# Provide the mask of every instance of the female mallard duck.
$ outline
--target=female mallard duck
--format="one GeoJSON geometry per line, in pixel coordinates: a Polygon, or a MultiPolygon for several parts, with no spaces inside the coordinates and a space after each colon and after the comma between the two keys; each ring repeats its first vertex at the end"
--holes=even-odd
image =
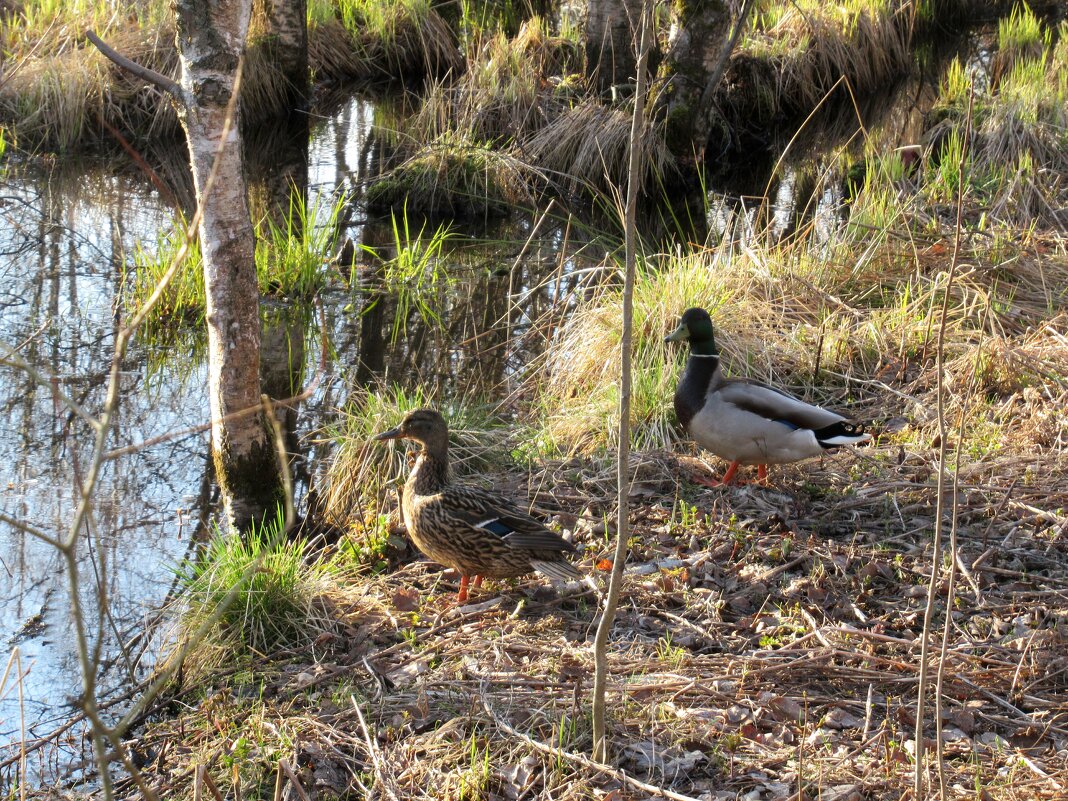
{"type": "Polygon", "coordinates": [[[694,479],[709,486],[719,486],[731,482],[739,465],[758,465],[758,481],[766,481],[768,464],[780,464],[812,457],[839,446],[867,442],[871,436],[841,415],[806,403],[780,390],[746,379],[728,379],[723,376],[710,317],[704,309],[690,308],[683,313],[679,327],[666,337],[665,341],[690,341],[690,356],[673,398],[678,420],[698,444],[732,463],[720,481],[694,479]]]}
{"type": "Polygon", "coordinates": [[[404,487],[402,506],[404,520],[412,540],[426,556],[458,571],[462,577],[458,598],[459,604],[467,601],[469,581],[473,576],[476,589],[484,578],[507,578],[520,576],[536,570],[553,579],[566,580],[582,576],[566,559],[565,554],[575,552],[574,547],[525,513],[506,498],[472,487],[453,484],[449,480],[448,431],[444,418],[436,410],[420,409],[409,413],[398,427],[377,435],[374,440],[408,438],[423,445],[404,487]]]}

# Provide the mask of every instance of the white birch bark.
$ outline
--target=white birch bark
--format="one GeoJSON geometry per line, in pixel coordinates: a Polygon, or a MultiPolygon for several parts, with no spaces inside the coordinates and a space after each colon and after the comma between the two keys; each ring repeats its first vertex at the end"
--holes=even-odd
{"type": "Polygon", "coordinates": [[[260,405],[260,339],[259,294],[254,259],[254,238],[246,199],[237,104],[230,102],[235,90],[235,76],[243,52],[251,11],[251,0],[176,0],[177,40],[181,66],[182,118],[188,141],[194,184],[202,209],[199,232],[207,298],[206,314],[209,348],[209,384],[213,456],[231,524],[241,527],[264,513],[277,496],[278,468],[259,412],[237,417],[228,416],[260,405]],[[209,188],[209,174],[216,172],[209,188]]]}

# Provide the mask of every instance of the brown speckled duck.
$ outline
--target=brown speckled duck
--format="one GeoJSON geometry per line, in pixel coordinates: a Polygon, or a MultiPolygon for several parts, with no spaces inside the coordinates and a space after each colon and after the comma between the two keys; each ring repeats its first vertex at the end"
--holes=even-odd
{"type": "Polygon", "coordinates": [[[731,482],[739,465],[758,465],[758,481],[767,481],[767,464],[781,464],[812,457],[839,446],[863,443],[872,437],[840,414],[806,403],[781,390],[747,379],[728,379],[722,374],[710,316],[704,309],[690,308],[683,313],[678,328],[666,337],[666,341],[689,341],[691,354],[674,396],[674,405],[679,421],[698,444],[731,463],[721,480],[717,481],[694,477],[694,481],[711,486],[720,486],[731,482]]]}
{"type": "Polygon", "coordinates": [[[416,546],[428,557],[458,571],[462,577],[457,603],[467,601],[469,581],[474,577],[474,587],[479,587],[483,578],[507,578],[521,576],[536,570],[549,578],[564,581],[582,576],[566,558],[575,548],[503,497],[478,488],[450,483],[447,424],[439,412],[428,408],[409,412],[399,426],[377,435],[374,440],[406,438],[420,443],[422,447],[404,487],[402,510],[407,529],[416,546]]]}

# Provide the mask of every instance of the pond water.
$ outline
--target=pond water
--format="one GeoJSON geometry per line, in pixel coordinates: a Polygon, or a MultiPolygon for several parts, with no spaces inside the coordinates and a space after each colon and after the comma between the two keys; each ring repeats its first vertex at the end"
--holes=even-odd
{"type": "MultiPolygon", "coordinates": [[[[384,379],[408,386],[423,382],[502,398],[583,289],[597,279],[604,245],[565,219],[521,219],[474,231],[457,227],[449,244],[450,272],[465,277],[434,300],[444,325],[431,324],[417,306],[404,307],[376,290],[374,280],[337,281],[323,294],[323,332],[316,314],[279,300],[264,303],[264,378],[278,397],[291,394],[273,387],[303,388],[318,374],[317,390],[287,422],[291,443],[302,451],[296,472],[302,490],[324,464],[329,447],[311,445],[309,435],[331,419],[353,388],[384,379]]],[[[141,174],[112,162],[85,161],[60,169],[38,164],[9,167],[0,206],[0,340],[92,415],[103,405],[125,273],[136,244],[148,245],[172,224],[173,211],[141,174]]],[[[154,614],[173,586],[173,567],[188,555],[202,521],[215,509],[207,433],[200,432],[147,447],[104,465],[92,518],[79,534],[80,595],[103,656],[99,684],[119,696],[148,674],[160,642],[154,614]],[[106,589],[109,613],[97,634],[95,613],[100,586],[106,589]]],[[[69,580],[63,560],[52,547],[6,523],[0,523],[0,655],[13,666],[0,690],[0,764],[12,754],[11,744],[44,736],[68,719],[81,685],[73,635],[69,580]]],[[[51,385],[36,382],[23,371],[3,366],[0,393],[9,423],[0,430],[0,512],[59,537],[67,535],[79,501],[79,487],[93,444],[93,430],[54,397],[51,385]]],[[[375,134],[375,106],[354,98],[331,117],[313,122],[309,146],[295,148],[295,163],[277,157],[277,149],[261,145],[263,182],[289,176],[307,185],[311,201],[346,191],[353,199],[341,221],[342,236],[388,252],[394,241],[390,223],[368,224],[358,200],[385,147],[375,134]]],[[[123,367],[122,404],[111,446],[122,446],[199,425],[208,419],[203,350],[195,333],[165,345],[136,343],[123,367]]],[[[840,224],[841,192],[824,188],[799,206],[800,183],[819,149],[804,153],[805,169],[790,167],[771,189],[773,225],[786,235],[810,217],[819,227],[840,224]]],[[[743,196],[765,194],[767,171],[745,175],[748,188],[712,195],[705,222],[712,237],[756,221],[743,196]]],[[[45,784],[62,781],[84,744],[76,728],[68,738],[30,754],[29,769],[45,784]]],[[[912,142],[914,123],[902,124],[901,141],[912,142]]],[[[0,768],[0,787],[14,773],[0,768]]],[[[915,115],[914,97],[901,114],[915,115]]]]}
{"type": "MultiPolygon", "coordinates": [[[[58,170],[32,164],[9,168],[0,207],[1,343],[46,378],[38,382],[22,370],[3,366],[0,395],[9,422],[0,431],[0,512],[59,538],[67,535],[80,501],[80,485],[94,445],[94,430],[53,396],[52,384],[92,416],[104,402],[127,265],[136,246],[152,247],[159,232],[172,226],[173,211],[142,175],[110,162],[84,161],[58,170]]],[[[486,331],[522,330],[527,312],[564,291],[564,280],[539,280],[548,270],[571,274],[575,258],[559,259],[563,227],[546,223],[524,249],[534,223],[524,219],[487,232],[455,231],[448,257],[469,275],[436,300],[449,326],[431,325],[413,308],[397,323],[397,302],[376,292],[374,281],[357,281],[355,291],[339,280],[323,294],[325,333],[314,313],[281,300],[264,302],[264,381],[278,398],[299,392],[320,370],[324,341],[330,357],[313,396],[287,421],[291,443],[302,452],[295,473],[302,490],[327,451],[309,445],[310,436],[344,403],[350,388],[380,379],[408,384],[430,381],[502,394],[522,357],[508,347],[504,332],[488,341],[486,331]]],[[[104,465],[91,518],[79,534],[79,587],[93,642],[102,637],[101,687],[120,695],[148,674],[159,644],[155,611],[173,588],[174,567],[187,557],[202,522],[216,508],[207,433],[199,432],[138,450],[104,465]],[[96,610],[101,587],[106,591],[108,615],[97,633],[96,610]]],[[[57,550],[8,523],[0,523],[0,652],[11,669],[0,690],[0,763],[12,755],[11,744],[47,735],[73,715],[72,702],[81,689],[67,570],[57,550]]],[[[123,367],[121,408],[110,446],[120,447],[201,425],[208,419],[203,334],[190,332],[161,343],[135,343],[123,367]]],[[[309,145],[298,151],[311,206],[344,192],[357,197],[372,163],[374,107],[356,98],[313,127],[309,145]]],[[[44,784],[59,781],[84,744],[77,735],[32,753],[28,767],[44,784]]],[[[388,253],[392,242],[391,225],[367,226],[359,204],[349,204],[341,235],[388,253]]],[[[0,784],[14,774],[0,769],[0,784]]]]}

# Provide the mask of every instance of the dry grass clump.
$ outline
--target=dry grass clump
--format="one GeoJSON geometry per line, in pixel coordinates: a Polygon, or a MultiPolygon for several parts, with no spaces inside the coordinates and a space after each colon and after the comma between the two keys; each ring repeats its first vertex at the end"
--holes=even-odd
{"type": "MultiPolygon", "coordinates": [[[[1049,42],[1049,31],[1033,36],[1025,33],[1040,24],[1031,16],[1023,14],[1012,19],[1016,26],[1002,25],[1000,38],[1011,55],[1002,60],[998,80],[987,85],[976,83],[972,129],[966,178],[969,189],[969,205],[987,211],[995,219],[1019,228],[1039,223],[1061,227],[1067,223],[1063,210],[1068,200],[1068,23],[1062,23],[1055,48],[1015,47],[1018,42],[1049,42]]],[[[932,144],[937,182],[947,186],[946,171],[954,172],[962,145],[971,81],[960,61],[952,64],[941,87],[938,105],[932,110],[926,138],[932,144]]],[[[949,174],[947,192],[954,192],[958,177],[949,174]]]]}
{"type": "MultiPolygon", "coordinates": [[[[141,142],[175,136],[181,128],[171,103],[154,87],[150,87],[116,67],[83,38],[86,28],[93,28],[120,53],[160,73],[177,79],[179,70],[172,22],[163,4],[149,4],[126,15],[119,15],[106,4],[91,7],[85,3],[75,3],[20,19],[5,29],[5,46],[17,59],[0,86],[0,122],[11,130],[19,147],[67,151],[94,145],[112,138],[108,125],[130,140],[141,142]]],[[[315,80],[410,79],[461,71],[463,63],[454,35],[439,14],[418,0],[397,4],[344,1],[337,7],[313,6],[309,34],[309,64],[315,80]]],[[[246,122],[257,122],[288,111],[292,89],[270,55],[270,40],[259,33],[260,20],[250,35],[242,92],[242,109],[246,122]]],[[[36,2],[26,4],[25,13],[41,5],[36,2]]]]}
{"type": "MultiPolygon", "coordinates": [[[[520,145],[522,154],[559,193],[587,195],[590,191],[605,193],[611,198],[625,182],[630,142],[631,113],[624,108],[611,107],[592,99],[578,102],[520,145]]],[[[646,126],[640,144],[645,172],[643,184],[648,186],[667,174],[673,161],[658,126],[646,126]]]]}
{"type": "MultiPolygon", "coordinates": [[[[155,87],[149,87],[116,67],[92,46],[82,39],[79,44],[53,53],[43,50],[20,64],[0,87],[0,119],[14,133],[18,146],[67,151],[110,138],[106,126],[110,125],[132,138],[141,140],[167,137],[178,131],[178,120],[173,108],[155,87]]],[[[162,25],[153,28],[116,28],[108,34],[111,44],[134,60],[164,74],[177,75],[177,60],[173,44],[173,31],[162,25]]]]}
{"type": "Polygon", "coordinates": [[[844,76],[855,93],[867,93],[903,74],[910,66],[910,17],[885,0],[852,0],[844,5],[812,2],[775,6],[763,15],[743,46],[743,57],[769,62],[776,83],[770,87],[754,81],[758,74],[749,71],[749,91],[754,92],[753,107],[773,112],[808,113],[844,76]],[[770,109],[767,96],[773,91],[774,104],[770,109]]]}
{"type": "Polygon", "coordinates": [[[533,198],[526,182],[529,168],[506,153],[482,146],[456,135],[445,134],[419,150],[404,162],[378,178],[367,189],[366,200],[369,210],[380,211],[407,209],[410,213],[449,218],[503,216],[523,204],[533,206],[533,198]]]}
{"type": "MultiPolygon", "coordinates": [[[[727,374],[742,375],[788,388],[810,401],[833,408],[850,402],[852,414],[862,419],[881,416],[882,408],[868,392],[850,399],[857,387],[879,385],[890,378],[908,380],[908,395],[926,399],[934,386],[935,322],[945,293],[947,248],[942,242],[919,253],[892,243],[873,247],[856,257],[845,243],[819,245],[805,242],[781,246],[752,244],[737,252],[726,242],[715,249],[647,258],[641,262],[634,295],[635,363],[632,425],[637,448],[671,448],[675,440],[671,400],[686,349],[663,344],[685,307],[702,306],[711,311],[727,374]]],[[[1068,367],[1068,355],[1057,350],[1056,322],[1050,322],[1050,310],[1065,310],[1068,302],[1060,288],[1068,282],[1068,260],[1015,252],[995,262],[985,250],[966,249],[964,258],[974,264],[958,273],[947,315],[947,360],[977,365],[980,391],[1000,397],[1028,386],[1046,383],[1068,367]]],[[[618,346],[622,296],[617,286],[593,292],[572,314],[529,382],[535,413],[547,439],[565,451],[594,452],[611,445],[618,412],[618,346]]]]}
{"type": "Polygon", "coordinates": [[[538,16],[524,22],[516,36],[510,38],[502,32],[489,35],[472,45],[467,59],[468,69],[457,79],[437,84],[428,91],[420,110],[405,127],[405,133],[417,141],[430,141],[444,134],[461,132],[475,141],[502,148],[532,135],[557,116],[567,105],[565,78],[582,69],[581,51],[572,40],[549,35],[546,22],[538,16]]]}
{"type": "Polygon", "coordinates": [[[404,0],[400,2],[383,2],[379,0],[339,0],[335,3],[321,1],[310,4],[309,57],[315,77],[336,80],[421,80],[428,76],[441,76],[462,71],[463,62],[455,36],[449,26],[427,0],[404,0]]]}

